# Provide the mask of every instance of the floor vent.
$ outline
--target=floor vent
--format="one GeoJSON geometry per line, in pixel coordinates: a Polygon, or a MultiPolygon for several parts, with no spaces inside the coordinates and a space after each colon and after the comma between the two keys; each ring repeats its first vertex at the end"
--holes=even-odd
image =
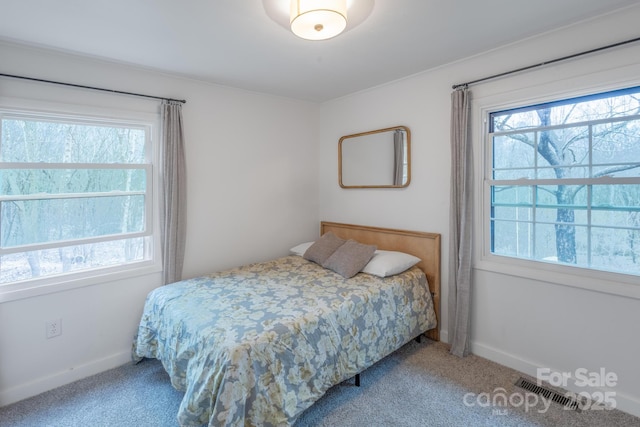
{"type": "Polygon", "coordinates": [[[536,383],[522,377],[517,380],[515,385],[528,391],[529,392],[540,395],[552,401],[565,407],[565,408],[581,412],[581,407],[580,402],[573,398],[568,397],[556,391],[540,386],[536,383]]]}

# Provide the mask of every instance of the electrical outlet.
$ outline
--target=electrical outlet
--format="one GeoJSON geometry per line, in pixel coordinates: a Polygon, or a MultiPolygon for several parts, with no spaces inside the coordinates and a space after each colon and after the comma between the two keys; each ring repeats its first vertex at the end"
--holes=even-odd
{"type": "Polygon", "coordinates": [[[60,318],[58,319],[47,321],[45,322],[46,332],[46,337],[47,339],[56,337],[61,335],[62,334],[61,323],[62,319],[60,318]]]}

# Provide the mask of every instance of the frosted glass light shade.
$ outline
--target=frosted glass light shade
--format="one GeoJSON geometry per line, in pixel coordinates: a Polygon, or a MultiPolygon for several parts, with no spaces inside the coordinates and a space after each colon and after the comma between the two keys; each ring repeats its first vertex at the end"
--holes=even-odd
{"type": "Polygon", "coordinates": [[[290,9],[290,22],[292,32],[299,37],[309,40],[325,40],[336,36],[342,32],[346,27],[347,21],[347,13],[346,0],[291,0],[290,9]]]}

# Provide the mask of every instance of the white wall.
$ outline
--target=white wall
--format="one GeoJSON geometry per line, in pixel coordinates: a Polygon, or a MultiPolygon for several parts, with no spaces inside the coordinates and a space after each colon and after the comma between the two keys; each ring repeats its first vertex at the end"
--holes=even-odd
{"type": "MultiPolygon", "coordinates": [[[[0,43],[2,72],[188,100],[183,109],[187,159],[188,215],[187,243],[184,277],[191,277],[228,267],[283,255],[295,244],[313,239],[318,234],[317,145],[317,105],[187,80],[116,64],[0,43]]],[[[147,293],[160,284],[158,273],[124,280],[112,281],[52,294],[0,303],[0,406],[130,361],[131,344],[147,293]],[[45,340],[45,321],[62,317],[62,337],[45,340]]],[[[0,102],[9,103],[26,99],[93,106],[158,114],[158,102],[129,97],[0,78],[0,102]]]]}
{"type": "MultiPolygon", "coordinates": [[[[443,278],[441,336],[447,341],[448,226],[450,163],[449,135],[450,95],[452,85],[612,43],[637,37],[636,24],[640,18],[640,6],[633,6],[624,11],[543,35],[472,58],[323,104],[320,125],[320,219],[437,232],[443,234],[443,278]],[[406,124],[412,132],[412,179],[409,187],[401,190],[357,189],[341,189],[337,184],[336,152],[338,139],[343,135],[387,127],[406,124]]],[[[640,352],[640,341],[637,331],[640,320],[640,300],[557,284],[561,277],[550,274],[533,280],[497,271],[476,255],[472,309],[472,352],[535,376],[538,367],[560,372],[574,372],[578,367],[597,372],[601,367],[618,375],[619,381],[614,390],[618,407],[640,417],[640,372],[636,357],[640,352]]],[[[473,131],[474,154],[477,159],[482,149],[482,124],[478,119],[480,105],[495,105],[500,102],[536,99],[540,97],[640,84],[640,45],[636,44],[472,87],[473,131]]],[[[640,282],[633,285],[606,281],[602,284],[639,296],[640,282]]],[[[582,278],[572,277],[575,283],[582,278]]]]}

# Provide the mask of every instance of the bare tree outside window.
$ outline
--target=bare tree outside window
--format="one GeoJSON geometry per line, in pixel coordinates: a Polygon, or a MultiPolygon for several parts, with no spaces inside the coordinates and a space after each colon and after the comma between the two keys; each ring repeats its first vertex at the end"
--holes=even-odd
{"type": "Polygon", "coordinates": [[[492,113],[490,117],[491,129],[489,136],[494,161],[487,173],[491,196],[491,251],[495,254],[635,274],[639,274],[640,217],[640,87],[627,90],[492,113]]]}

